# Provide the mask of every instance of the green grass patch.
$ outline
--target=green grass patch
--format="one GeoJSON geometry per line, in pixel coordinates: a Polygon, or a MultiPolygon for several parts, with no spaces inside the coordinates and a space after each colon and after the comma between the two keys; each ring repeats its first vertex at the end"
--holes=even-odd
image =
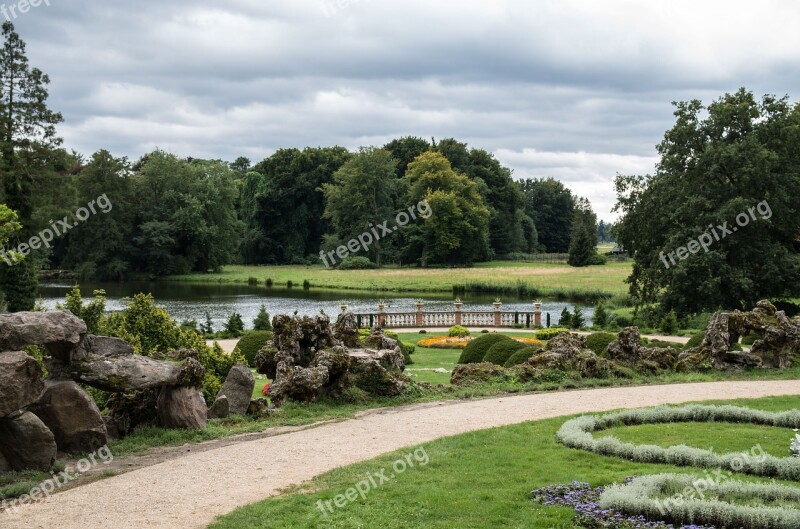
{"type": "Polygon", "coordinates": [[[390,266],[375,270],[331,270],[322,265],[268,266],[228,265],[219,273],[195,274],[172,276],[168,280],[202,283],[238,283],[247,284],[250,278],[258,278],[261,285],[270,277],[274,285],[299,284],[307,279],[314,289],[413,292],[431,292],[452,293],[454,286],[463,287],[468,291],[502,294],[520,294],[569,299],[593,298],[599,295],[607,297],[625,295],[629,289],[624,280],[631,274],[632,263],[610,263],[604,266],[577,268],[564,264],[532,263],[494,261],[467,268],[417,268],[390,266]]]}
{"type": "MultiPolygon", "coordinates": [[[[412,450],[403,450],[363,463],[331,471],[281,497],[269,499],[240,509],[219,519],[212,525],[212,529],[321,527],[328,528],[380,527],[386,529],[441,528],[466,527],[477,529],[573,527],[573,509],[534,504],[527,496],[533,488],[579,480],[597,486],[621,481],[627,476],[687,471],[667,465],[633,463],[619,459],[566,448],[555,441],[555,433],[566,419],[559,418],[464,434],[424,444],[430,463],[410,469],[353,502],[326,514],[321,513],[317,503],[331,500],[363,479],[367,473],[381,472],[412,450]]],[[[729,401],[730,404],[759,407],[776,411],[797,408],[800,404],[800,397],[781,397],[765,399],[729,401]]],[[[632,430],[626,433],[633,442],[664,442],[657,431],[632,430]]],[[[700,448],[706,445],[706,440],[692,433],[700,448]]],[[[752,435],[749,425],[739,425],[743,434],[752,435]]],[[[735,428],[726,432],[726,439],[740,434],[735,428]]]]}

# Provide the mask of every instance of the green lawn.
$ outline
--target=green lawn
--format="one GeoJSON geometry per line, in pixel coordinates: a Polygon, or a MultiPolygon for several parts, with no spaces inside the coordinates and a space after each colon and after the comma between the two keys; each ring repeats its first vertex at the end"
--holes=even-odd
{"type": "Polygon", "coordinates": [[[631,262],[611,262],[604,266],[576,268],[563,264],[507,262],[496,261],[487,263],[482,263],[470,268],[447,268],[435,269],[388,267],[377,270],[342,271],[326,269],[323,265],[273,266],[257,266],[235,265],[226,266],[221,273],[195,274],[169,277],[169,280],[206,283],[211,282],[228,282],[247,283],[250,278],[255,278],[263,286],[267,278],[272,279],[275,288],[284,288],[289,280],[299,289],[306,279],[315,288],[409,292],[433,292],[452,293],[454,285],[466,286],[468,290],[507,292],[515,291],[521,286],[542,296],[580,296],[589,293],[603,293],[610,296],[627,294],[628,288],[624,281],[631,273],[631,262]]]}
{"type": "MultiPolygon", "coordinates": [[[[414,446],[368,462],[334,470],[323,475],[284,496],[267,500],[239,509],[212,524],[212,529],[267,528],[374,528],[388,529],[457,528],[484,529],[572,527],[573,512],[570,508],[549,507],[534,503],[527,498],[531,490],[541,486],[585,480],[594,486],[620,481],[629,476],[665,472],[686,472],[684,468],[661,465],[636,463],[566,448],[555,442],[555,433],[567,418],[558,418],[450,437],[423,445],[430,462],[424,466],[418,465],[352,502],[327,514],[321,512],[316,502],[331,500],[363,479],[367,473],[379,472],[410,452],[414,446]]],[[[716,450],[750,450],[754,441],[770,452],[785,455],[792,432],[775,429],[760,429],[747,425],[727,425],[686,423],[667,428],[618,427],[614,432],[630,441],[663,444],[678,441],[705,449],[712,440],[716,450]],[[721,433],[709,438],[709,430],[721,433]]],[[[776,411],[800,407],[800,396],[732,401],[728,403],[776,411]]]]}

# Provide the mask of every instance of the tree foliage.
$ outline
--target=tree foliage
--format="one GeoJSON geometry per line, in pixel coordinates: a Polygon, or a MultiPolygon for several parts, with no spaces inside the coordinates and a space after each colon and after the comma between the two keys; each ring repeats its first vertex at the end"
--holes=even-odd
{"type": "Polygon", "coordinates": [[[664,311],[675,310],[679,314],[694,313],[719,308],[748,308],[761,298],[797,296],[800,291],[800,219],[798,215],[800,186],[800,107],[789,104],[787,98],[765,96],[758,102],[750,91],[742,90],[724,95],[706,107],[698,100],[675,103],[676,122],[658,146],[660,160],[655,175],[617,177],[618,208],[624,215],[615,231],[620,242],[634,259],[633,271],[629,281],[631,294],[640,305],[659,300],[664,311]],[[769,204],[770,216],[758,214],[746,226],[708,245],[708,251],[699,251],[672,265],[667,255],[726,222],[729,227],[736,227],[735,218],[761,203],[769,204]]]}
{"type": "Polygon", "coordinates": [[[538,241],[544,251],[552,253],[567,253],[569,249],[571,228],[573,223],[573,216],[577,206],[577,198],[562,183],[551,178],[544,179],[528,179],[521,182],[521,187],[524,194],[524,212],[534,221],[538,234],[538,241]]]}
{"type": "Polygon", "coordinates": [[[414,204],[427,201],[433,215],[407,227],[410,242],[405,251],[407,259],[426,264],[445,264],[449,265],[468,264],[489,258],[489,209],[479,191],[477,184],[464,175],[455,172],[447,158],[437,152],[426,152],[410,164],[405,177],[409,188],[409,203],[414,204]]]}
{"type": "Polygon", "coordinates": [[[572,266],[579,267],[591,265],[593,258],[596,254],[597,238],[596,217],[587,199],[583,198],[578,201],[573,217],[572,226],[570,232],[570,239],[568,263],[572,266]]]}

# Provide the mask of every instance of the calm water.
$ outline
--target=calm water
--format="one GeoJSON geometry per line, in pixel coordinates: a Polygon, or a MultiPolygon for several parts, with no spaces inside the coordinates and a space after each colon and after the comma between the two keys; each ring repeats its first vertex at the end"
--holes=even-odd
{"type": "MultiPolygon", "coordinates": [[[[83,298],[90,298],[94,290],[104,289],[108,299],[107,308],[112,311],[121,310],[125,305],[125,298],[141,292],[153,294],[158,304],[166,309],[174,319],[181,321],[194,319],[200,323],[205,321],[207,311],[210,315],[216,330],[220,330],[230,314],[238,311],[249,328],[261,305],[265,305],[271,316],[282,313],[287,314],[314,315],[323,310],[333,317],[340,312],[339,305],[344,302],[355,312],[376,312],[380,296],[374,294],[323,290],[281,289],[232,284],[188,284],[176,282],[116,282],[112,283],[88,283],[80,285],[83,298]]],[[[403,295],[392,297],[392,293],[385,293],[386,312],[415,312],[415,299],[423,297],[427,310],[452,311],[454,296],[446,294],[403,295]]],[[[66,294],[72,287],[72,283],[50,283],[39,285],[40,296],[47,308],[54,309],[57,302],[63,302],[66,294]]],[[[495,296],[468,295],[463,297],[463,310],[491,310],[495,296]]],[[[515,300],[504,298],[503,310],[533,311],[532,300],[515,300]]],[[[552,324],[555,325],[566,303],[544,301],[543,312],[551,314],[552,324]]],[[[590,306],[580,305],[583,309],[588,323],[594,312],[590,306]]],[[[543,313],[543,323],[547,319],[543,313]]]]}

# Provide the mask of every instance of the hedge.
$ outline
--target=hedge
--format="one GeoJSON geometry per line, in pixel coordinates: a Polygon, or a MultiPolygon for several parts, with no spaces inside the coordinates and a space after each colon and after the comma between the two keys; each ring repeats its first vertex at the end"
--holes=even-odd
{"type": "Polygon", "coordinates": [[[487,334],[476,338],[467,345],[462,352],[458,360],[457,364],[481,363],[485,355],[492,346],[501,341],[514,341],[508,336],[497,334],[487,334]]]}

